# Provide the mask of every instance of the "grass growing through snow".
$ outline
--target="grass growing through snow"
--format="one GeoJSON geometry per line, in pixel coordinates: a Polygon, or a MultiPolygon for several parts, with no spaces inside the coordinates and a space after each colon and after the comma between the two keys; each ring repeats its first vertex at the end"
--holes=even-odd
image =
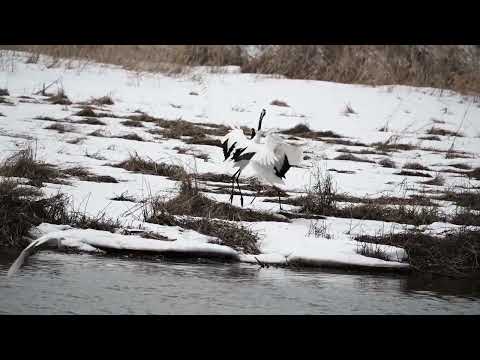
{"type": "Polygon", "coordinates": [[[80,180],[89,182],[108,183],[119,183],[116,179],[111,176],[107,175],[97,175],[92,173],[86,169],[82,167],[75,167],[67,169],[61,171],[65,174],[76,177],[80,180]]]}
{"type": "Polygon", "coordinates": [[[410,162],[403,165],[403,169],[421,170],[428,171],[430,169],[417,162],[410,162]]]}
{"type": "Polygon", "coordinates": [[[238,222],[226,221],[227,220],[260,221],[278,221],[282,219],[268,213],[262,213],[247,209],[241,209],[228,204],[215,201],[200,193],[196,183],[191,175],[185,175],[182,180],[180,190],[177,196],[170,200],[155,198],[150,199],[148,203],[150,210],[145,216],[145,221],[163,225],[176,225],[188,229],[194,230],[202,234],[219,238],[219,243],[244,252],[248,254],[260,254],[257,244],[258,235],[238,222]],[[182,215],[180,217],[173,215],[182,215]]]}
{"type": "Polygon", "coordinates": [[[310,184],[305,194],[307,195],[284,200],[284,203],[294,205],[300,207],[299,214],[331,216],[345,218],[351,218],[363,220],[374,220],[416,225],[429,224],[441,220],[443,216],[434,204],[422,198],[388,198],[370,199],[350,198],[338,194],[332,177],[328,172],[324,172],[318,165],[313,168],[311,175],[310,184]],[[354,204],[350,203],[346,206],[342,207],[338,207],[338,201],[356,202],[361,204],[354,204]]]}
{"type": "Polygon", "coordinates": [[[426,133],[431,135],[450,136],[463,137],[463,134],[445,129],[436,127],[433,127],[426,132],[426,133]]]}
{"type": "Polygon", "coordinates": [[[329,172],[323,172],[320,166],[316,165],[312,170],[310,177],[310,182],[307,188],[307,195],[301,199],[302,207],[301,212],[323,215],[330,213],[336,208],[336,186],[332,177],[329,172]]]}
{"type": "Polygon", "coordinates": [[[122,139],[138,141],[142,142],[145,141],[144,139],[137,134],[135,133],[131,133],[123,135],[112,136],[112,138],[118,138],[122,139]]]}
{"type": "Polygon", "coordinates": [[[426,181],[422,182],[423,184],[430,185],[443,186],[445,183],[445,179],[441,174],[437,174],[434,178],[426,181]]]}
{"type": "Polygon", "coordinates": [[[404,248],[407,254],[409,263],[414,270],[421,273],[429,273],[454,277],[474,277],[478,278],[480,275],[480,232],[462,228],[449,233],[442,238],[429,235],[417,231],[413,231],[396,234],[390,234],[378,236],[359,236],[354,239],[358,241],[376,244],[385,244],[404,248]]]}
{"type": "Polygon", "coordinates": [[[324,220],[315,220],[310,223],[309,228],[307,235],[308,236],[313,236],[316,238],[331,239],[332,237],[328,230],[328,226],[326,221],[324,220]]]}
{"type": "Polygon", "coordinates": [[[57,91],[57,93],[48,97],[47,100],[48,101],[52,104],[59,105],[71,105],[72,103],[68,98],[63,89],[61,88],[60,87],[57,91]]]}
{"type": "Polygon", "coordinates": [[[6,247],[11,247],[20,248],[26,246],[29,242],[24,238],[28,236],[31,228],[44,222],[53,223],[58,223],[66,217],[66,200],[65,196],[59,194],[48,198],[41,198],[42,192],[36,188],[26,187],[15,180],[7,179],[2,179],[0,182],[0,245],[6,247]]]}
{"type": "Polygon", "coordinates": [[[391,260],[387,253],[378,245],[376,244],[367,243],[363,242],[363,243],[358,244],[356,249],[355,250],[358,254],[369,257],[376,258],[387,261],[391,260]]]}
{"type": "Polygon", "coordinates": [[[106,123],[96,118],[91,118],[87,117],[87,118],[82,119],[75,122],[75,123],[79,124],[96,125],[106,125],[106,123]]]}
{"type": "Polygon", "coordinates": [[[343,153],[345,154],[341,154],[334,158],[334,160],[342,160],[359,162],[376,163],[373,161],[365,158],[361,158],[356,156],[351,153],[343,153]]]}
{"type": "Polygon", "coordinates": [[[342,136],[338,134],[331,131],[314,131],[310,129],[308,125],[304,124],[298,124],[291,128],[281,131],[282,134],[298,136],[298,137],[311,138],[313,139],[326,137],[329,138],[341,138],[342,136]]]}
{"type": "Polygon", "coordinates": [[[470,170],[472,169],[470,165],[463,163],[456,163],[455,164],[451,164],[447,165],[449,166],[463,170],[470,170]]]}
{"type": "Polygon", "coordinates": [[[101,97],[96,98],[92,98],[84,104],[91,105],[101,106],[104,105],[113,105],[114,103],[114,102],[110,95],[106,95],[101,97]]]}
{"type": "Polygon", "coordinates": [[[289,105],[284,101],[278,100],[274,100],[269,104],[272,105],[282,107],[289,107],[289,105]]]}
{"type": "Polygon", "coordinates": [[[185,176],[185,170],[180,166],[171,164],[159,163],[152,160],[146,160],[142,158],[136,153],[130,155],[128,159],[121,162],[111,166],[123,168],[128,171],[135,172],[152,175],[165,176],[175,180],[178,180],[185,176]]]}
{"type": "Polygon", "coordinates": [[[240,208],[227,203],[217,201],[206,196],[199,190],[197,179],[195,179],[195,174],[187,174],[184,171],[184,175],[181,181],[180,191],[177,196],[172,199],[165,201],[158,198],[151,204],[155,212],[167,212],[173,215],[183,215],[207,218],[211,218],[234,221],[285,221],[279,216],[266,212],[262,212],[249,209],[240,208]]]}
{"type": "Polygon", "coordinates": [[[386,158],[385,158],[381,160],[377,163],[383,167],[388,168],[396,168],[396,165],[394,161],[390,159],[386,158]]]}
{"type": "Polygon", "coordinates": [[[119,221],[113,220],[106,217],[104,213],[100,214],[95,217],[89,216],[80,211],[69,211],[69,207],[70,201],[68,197],[61,193],[46,198],[39,189],[30,187],[20,183],[16,180],[5,178],[0,180],[0,246],[15,248],[22,248],[28,245],[28,238],[30,230],[34,227],[42,223],[63,224],[82,229],[93,229],[113,232],[120,227],[119,221]]]}
{"type": "Polygon", "coordinates": [[[55,166],[36,159],[36,154],[30,146],[21,150],[20,150],[9,157],[2,163],[0,165],[0,176],[9,177],[25,178],[30,180],[30,183],[36,186],[42,186],[44,182],[57,183],[63,183],[60,179],[64,177],[60,170],[58,170],[55,166]]]}
{"type": "Polygon", "coordinates": [[[430,174],[418,171],[401,170],[401,171],[393,174],[397,175],[408,176],[422,177],[426,177],[430,178],[432,177],[430,174]]]}
{"type": "Polygon", "coordinates": [[[51,130],[55,130],[59,132],[59,133],[74,132],[75,130],[75,128],[73,126],[60,123],[57,122],[46,127],[43,129],[51,130]]]}
{"type": "MultiPolygon", "coordinates": [[[[178,139],[182,137],[191,137],[204,138],[208,135],[217,136],[225,136],[230,129],[227,127],[222,125],[200,124],[196,124],[185,120],[179,119],[175,120],[155,119],[155,121],[159,128],[148,131],[153,134],[160,135],[166,138],[171,138],[178,139]]],[[[138,116],[135,116],[135,118],[131,117],[131,120],[135,120],[138,116]]]]}
{"type": "Polygon", "coordinates": [[[144,127],[143,123],[139,121],[131,120],[126,120],[121,122],[122,125],[130,127],[144,127]]]}

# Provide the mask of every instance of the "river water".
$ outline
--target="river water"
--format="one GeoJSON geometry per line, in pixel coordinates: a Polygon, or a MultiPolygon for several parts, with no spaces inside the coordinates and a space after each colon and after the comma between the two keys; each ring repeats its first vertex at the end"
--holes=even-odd
{"type": "Polygon", "coordinates": [[[168,260],[158,258],[134,259],[86,254],[71,254],[45,251],[33,255],[16,276],[7,279],[5,275],[16,254],[0,253],[0,314],[480,314],[480,286],[478,282],[428,278],[403,275],[387,275],[317,270],[299,270],[284,268],[262,268],[248,264],[168,260]]]}

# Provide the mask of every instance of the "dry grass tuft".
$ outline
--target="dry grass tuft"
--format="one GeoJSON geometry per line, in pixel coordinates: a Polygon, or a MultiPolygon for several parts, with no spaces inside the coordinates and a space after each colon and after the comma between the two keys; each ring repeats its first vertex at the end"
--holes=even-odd
{"type": "Polygon", "coordinates": [[[432,176],[430,174],[422,172],[416,171],[401,170],[400,172],[394,173],[395,175],[410,176],[424,177],[428,177],[431,178],[432,176]]]}
{"type": "Polygon", "coordinates": [[[145,122],[158,123],[164,119],[162,119],[153,117],[147,114],[140,111],[136,111],[140,113],[140,115],[131,115],[127,117],[130,120],[142,122],[145,122]]]}
{"type": "Polygon", "coordinates": [[[279,100],[274,100],[269,104],[272,105],[282,107],[289,107],[289,106],[286,102],[279,100]]]}
{"type": "Polygon", "coordinates": [[[430,185],[443,186],[445,183],[445,179],[441,174],[437,174],[433,179],[422,182],[422,184],[430,185]]]}
{"type": "Polygon", "coordinates": [[[149,160],[142,159],[137,153],[131,154],[129,158],[117,164],[111,166],[122,168],[128,171],[151,175],[165,176],[175,180],[178,180],[186,176],[186,171],[180,166],[171,164],[159,163],[149,160]]]}
{"type": "Polygon", "coordinates": [[[62,173],[53,165],[37,160],[36,155],[31,147],[26,148],[21,150],[7,158],[0,166],[0,176],[24,178],[29,179],[31,184],[38,187],[43,185],[43,182],[56,183],[64,183],[60,180],[63,176],[62,173]]]}
{"type": "Polygon", "coordinates": [[[342,113],[346,116],[349,116],[351,114],[357,114],[357,113],[352,107],[349,103],[347,104],[346,104],[344,109],[342,113]]]}
{"type": "Polygon", "coordinates": [[[89,136],[100,137],[106,137],[106,136],[103,130],[102,129],[98,129],[88,134],[89,136]]]}
{"type": "Polygon", "coordinates": [[[310,182],[307,191],[307,195],[300,199],[299,203],[302,207],[301,212],[321,215],[325,215],[332,212],[336,207],[336,197],[337,193],[335,184],[333,178],[329,172],[323,172],[318,165],[312,168],[310,175],[310,182]]]}
{"type": "Polygon", "coordinates": [[[396,165],[394,161],[390,159],[386,158],[385,158],[381,160],[377,163],[383,167],[388,168],[396,168],[396,165]]]}
{"type": "Polygon", "coordinates": [[[364,158],[361,158],[356,156],[351,153],[343,153],[345,154],[338,155],[338,156],[333,159],[336,160],[342,160],[360,162],[375,163],[375,161],[364,158]]]}
{"type": "Polygon", "coordinates": [[[79,116],[86,117],[98,117],[98,116],[94,111],[92,108],[87,106],[88,107],[85,107],[73,115],[79,116]]]}
{"type": "Polygon", "coordinates": [[[364,242],[359,244],[358,244],[356,249],[355,251],[359,254],[368,257],[377,258],[385,261],[389,261],[391,260],[387,253],[377,244],[373,244],[364,242]]]}
{"type": "Polygon", "coordinates": [[[463,163],[458,163],[454,164],[450,164],[447,166],[449,166],[460,169],[465,170],[470,170],[472,169],[470,165],[463,163]]]}
{"type": "Polygon", "coordinates": [[[48,97],[47,100],[48,101],[53,104],[58,105],[71,105],[72,103],[68,98],[63,89],[59,88],[61,89],[58,89],[57,93],[48,97]]]}
{"type": "Polygon", "coordinates": [[[38,116],[34,117],[34,120],[53,121],[51,122],[68,122],[68,120],[66,119],[59,119],[48,116],[38,116]]]}
{"type": "Polygon", "coordinates": [[[107,96],[104,96],[96,98],[93,98],[87,102],[89,103],[87,104],[99,106],[108,105],[113,105],[114,103],[113,99],[109,95],[105,95],[107,96]]]}
{"type": "Polygon", "coordinates": [[[76,144],[74,145],[82,143],[86,138],[84,137],[79,137],[69,140],[65,141],[70,144],[76,144]]]}
{"type": "Polygon", "coordinates": [[[130,196],[125,192],[112,198],[109,200],[116,201],[134,202],[136,202],[136,200],[134,197],[130,196]]]}
{"type": "Polygon", "coordinates": [[[75,123],[80,124],[97,125],[106,125],[106,123],[96,118],[92,118],[88,117],[77,121],[75,121],[75,123]]]}
{"type": "Polygon", "coordinates": [[[480,211],[480,190],[473,188],[469,188],[461,191],[447,191],[440,195],[434,198],[438,200],[449,201],[453,202],[458,206],[466,208],[470,210],[480,211]]]}
{"type": "Polygon", "coordinates": [[[411,162],[403,165],[403,169],[421,170],[425,171],[429,171],[431,170],[427,167],[426,167],[419,163],[411,162]]]}
{"type": "Polygon", "coordinates": [[[122,125],[132,127],[144,127],[143,123],[139,121],[133,120],[126,120],[121,122],[122,125]]]}
{"type": "Polygon", "coordinates": [[[86,169],[82,167],[74,167],[67,169],[63,170],[62,172],[67,175],[76,177],[82,181],[102,183],[119,183],[116,179],[110,176],[106,175],[96,175],[92,173],[86,169]]]}
{"type": "Polygon", "coordinates": [[[185,143],[195,145],[203,145],[210,146],[221,147],[221,145],[220,140],[211,138],[207,136],[194,136],[189,139],[185,140],[185,143]]]}
{"type": "Polygon", "coordinates": [[[435,135],[431,136],[428,136],[420,137],[418,138],[422,140],[437,141],[441,141],[441,138],[435,135]]]}
{"type": "Polygon", "coordinates": [[[128,134],[122,135],[112,136],[112,138],[117,138],[136,141],[141,141],[141,142],[145,141],[144,139],[137,134],[135,133],[130,133],[128,134]]]}
{"type": "Polygon", "coordinates": [[[364,204],[356,205],[351,205],[341,209],[337,209],[333,216],[358,219],[363,220],[373,220],[389,222],[394,222],[402,224],[409,224],[417,226],[430,224],[441,220],[437,206],[408,205],[404,204],[393,206],[387,206],[372,202],[364,204]]]}
{"type": "Polygon", "coordinates": [[[153,129],[150,133],[161,135],[166,138],[180,139],[182,137],[189,137],[206,138],[207,135],[218,136],[225,136],[230,129],[228,127],[221,125],[212,126],[212,124],[196,124],[182,119],[174,120],[157,119],[156,123],[161,129],[153,129]]]}
{"type": "Polygon", "coordinates": [[[14,180],[8,179],[0,179],[0,246],[7,247],[22,248],[29,244],[27,238],[32,227],[40,224],[44,222],[53,223],[60,223],[66,216],[66,209],[67,201],[66,197],[61,194],[46,198],[41,198],[42,192],[37,189],[23,186],[14,180]]]}
{"type": "Polygon", "coordinates": [[[451,277],[460,278],[473,277],[477,278],[480,274],[480,263],[478,257],[480,250],[480,233],[477,231],[470,231],[462,228],[456,231],[451,232],[440,238],[414,231],[396,234],[389,234],[378,236],[358,236],[354,240],[376,244],[384,244],[404,248],[407,254],[409,263],[414,271],[421,273],[427,273],[451,277]]]}
{"type": "Polygon", "coordinates": [[[313,236],[316,238],[331,239],[332,237],[328,230],[328,226],[326,220],[314,220],[316,221],[311,221],[307,235],[308,236],[313,236]]]}
{"type": "Polygon", "coordinates": [[[426,132],[426,133],[432,135],[448,136],[463,137],[463,134],[453,131],[436,127],[433,127],[426,132]]]}
{"type": "Polygon", "coordinates": [[[183,215],[207,218],[211,218],[234,221],[285,221],[284,219],[271,213],[255,211],[251,209],[247,209],[239,208],[228,203],[219,202],[206,196],[199,191],[194,175],[185,175],[181,180],[181,185],[179,193],[175,198],[167,201],[158,200],[152,204],[154,211],[160,212],[165,211],[173,215],[183,215]]]}
{"type": "Polygon", "coordinates": [[[70,125],[66,125],[61,123],[55,123],[43,128],[46,129],[51,130],[55,130],[59,132],[59,133],[74,132],[75,132],[75,128],[74,127],[70,125]]]}
{"type": "Polygon", "coordinates": [[[389,156],[389,154],[383,152],[379,152],[374,150],[367,149],[353,150],[346,148],[342,148],[340,149],[336,149],[337,152],[347,153],[351,154],[368,155],[382,155],[389,156]]]}
{"type": "Polygon", "coordinates": [[[326,137],[329,138],[341,138],[342,136],[335,133],[331,131],[314,131],[309,128],[308,125],[300,123],[289,129],[281,131],[282,134],[293,135],[298,137],[311,138],[313,139],[326,137]]]}

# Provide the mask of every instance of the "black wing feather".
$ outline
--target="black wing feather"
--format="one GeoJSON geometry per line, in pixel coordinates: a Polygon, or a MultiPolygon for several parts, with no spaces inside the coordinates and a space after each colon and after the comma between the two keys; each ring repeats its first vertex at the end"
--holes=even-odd
{"type": "Polygon", "coordinates": [[[280,170],[279,170],[275,167],[274,166],[275,174],[275,175],[279,177],[280,178],[285,178],[285,175],[291,167],[291,166],[289,163],[288,158],[285,154],[284,161],[280,170]]]}
{"type": "Polygon", "coordinates": [[[222,147],[224,155],[226,161],[231,154],[235,147],[236,143],[236,142],[233,143],[229,149],[228,148],[228,140],[226,140],[222,145],[222,147]]]}
{"type": "Polygon", "coordinates": [[[249,160],[257,153],[253,152],[248,152],[250,153],[246,153],[239,156],[237,158],[235,161],[249,160]]]}

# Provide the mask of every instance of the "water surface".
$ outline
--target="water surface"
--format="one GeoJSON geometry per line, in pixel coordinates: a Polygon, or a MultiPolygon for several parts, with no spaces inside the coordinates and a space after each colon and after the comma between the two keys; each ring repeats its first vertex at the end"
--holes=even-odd
{"type": "Polygon", "coordinates": [[[16,276],[9,279],[5,275],[16,254],[0,253],[0,314],[480,314],[480,286],[479,282],[431,279],[402,275],[402,276],[314,270],[297,270],[281,268],[260,268],[256,265],[199,261],[186,261],[154,259],[133,259],[85,254],[71,254],[46,251],[33,255],[16,276]]]}

